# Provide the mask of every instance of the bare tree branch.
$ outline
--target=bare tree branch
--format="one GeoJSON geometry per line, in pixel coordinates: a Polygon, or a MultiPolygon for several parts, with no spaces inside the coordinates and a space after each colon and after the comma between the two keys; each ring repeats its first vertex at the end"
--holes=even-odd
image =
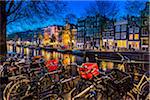
{"type": "MultiPolygon", "coordinates": [[[[7,13],[7,16],[9,16],[14,13],[15,13],[15,11],[19,9],[21,6],[23,2],[24,1],[19,1],[18,6],[17,4],[16,8],[14,8],[11,12],[7,13]]],[[[17,0],[17,2],[18,2],[18,1],[17,0]]]]}
{"type": "Polygon", "coordinates": [[[11,9],[14,4],[14,0],[11,0],[8,8],[7,14],[9,14],[11,9]]]}
{"type": "Polygon", "coordinates": [[[118,13],[118,9],[119,10],[114,0],[113,2],[111,1],[102,1],[96,0],[95,2],[91,3],[89,7],[85,9],[87,13],[87,15],[93,15],[100,14],[101,16],[110,18],[114,19],[118,13]]]}
{"type": "Polygon", "coordinates": [[[128,15],[135,16],[140,15],[140,11],[144,8],[144,3],[145,5],[146,1],[138,1],[134,0],[132,1],[128,0],[125,4],[126,14],[128,15]]]}

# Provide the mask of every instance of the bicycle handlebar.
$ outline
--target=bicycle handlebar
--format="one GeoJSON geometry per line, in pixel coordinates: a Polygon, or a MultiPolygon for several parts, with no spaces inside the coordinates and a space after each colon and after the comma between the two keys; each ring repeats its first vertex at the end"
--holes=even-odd
{"type": "Polygon", "coordinates": [[[118,62],[123,63],[121,62],[130,63],[144,64],[150,64],[150,62],[144,61],[138,61],[129,59],[127,56],[123,56],[121,53],[117,52],[117,53],[121,58],[121,60],[117,60],[103,59],[99,59],[96,53],[95,58],[98,62],[98,60],[101,61],[105,61],[118,62]]]}

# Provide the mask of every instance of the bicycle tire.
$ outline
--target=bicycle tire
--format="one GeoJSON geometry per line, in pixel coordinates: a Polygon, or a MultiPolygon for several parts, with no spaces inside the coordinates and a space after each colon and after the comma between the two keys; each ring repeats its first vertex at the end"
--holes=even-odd
{"type": "Polygon", "coordinates": [[[14,81],[18,81],[20,79],[26,79],[28,77],[21,75],[17,75],[19,76],[16,76],[15,80],[12,81],[7,84],[3,92],[3,99],[6,100],[7,100],[7,95],[9,95],[5,93],[8,93],[10,89],[13,85],[14,81]]]}
{"type": "Polygon", "coordinates": [[[39,91],[44,91],[42,90],[47,89],[54,84],[50,76],[48,75],[50,74],[47,74],[45,75],[39,79],[40,87],[41,90],[39,91]],[[46,87],[45,88],[45,86],[46,86],[46,87]]]}
{"type": "Polygon", "coordinates": [[[146,96],[145,100],[150,100],[150,93],[146,96]]]}
{"type": "Polygon", "coordinates": [[[13,81],[12,81],[8,83],[5,88],[3,92],[3,100],[7,100],[7,95],[9,94],[7,94],[10,88],[13,84],[13,81]]]}
{"type": "Polygon", "coordinates": [[[39,100],[57,100],[58,96],[57,94],[50,94],[48,95],[43,97],[39,100]]]}
{"type": "Polygon", "coordinates": [[[149,96],[149,87],[150,81],[145,81],[140,87],[140,94],[141,92],[140,98],[143,100],[145,100],[147,96],[148,94],[149,96]]]}
{"type": "Polygon", "coordinates": [[[123,95],[123,100],[136,100],[134,96],[129,92],[124,96],[123,95]]]}
{"type": "Polygon", "coordinates": [[[10,90],[7,95],[7,100],[10,100],[12,90],[16,87],[14,86],[16,86],[23,82],[25,82],[27,84],[31,81],[27,79],[23,79],[21,80],[20,80],[13,85],[10,89],[10,90]]]}

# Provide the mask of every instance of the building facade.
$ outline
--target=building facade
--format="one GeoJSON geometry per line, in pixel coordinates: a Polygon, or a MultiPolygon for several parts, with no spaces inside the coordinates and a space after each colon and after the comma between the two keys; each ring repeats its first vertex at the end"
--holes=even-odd
{"type": "Polygon", "coordinates": [[[127,45],[128,41],[128,20],[123,20],[125,21],[121,21],[115,22],[114,26],[115,28],[115,48],[120,49],[124,49],[128,47],[128,43],[127,45]]]}
{"type": "Polygon", "coordinates": [[[129,34],[128,39],[128,49],[129,49],[132,50],[130,49],[139,50],[140,48],[140,33],[141,35],[140,30],[140,19],[138,17],[134,17],[132,16],[128,18],[129,23],[128,24],[128,34],[129,32],[128,36],[129,34]]]}
{"type": "Polygon", "coordinates": [[[79,18],[81,19],[78,19],[77,28],[77,43],[76,44],[77,48],[81,49],[85,48],[82,46],[84,46],[85,40],[85,19],[81,18],[83,19],[79,18]]]}
{"type": "Polygon", "coordinates": [[[59,35],[62,30],[63,32],[63,26],[57,25],[52,25],[50,26],[49,26],[45,28],[44,29],[44,35],[43,44],[46,45],[50,44],[51,43],[56,43],[54,44],[58,45],[60,41],[60,39],[59,35]]]}
{"type": "Polygon", "coordinates": [[[113,50],[114,48],[114,25],[113,21],[108,21],[107,20],[106,25],[102,33],[102,39],[103,43],[102,41],[103,45],[104,48],[113,50]]]}
{"type": "Polygon", "coordinates": [[[95,48],[99,49],[100,45],[100,31],[101,33],[100,28],[100,24],[101,16],[99,15],[95,15],[97,16],[87,16],[86,18],[82,18],[78,19],[78,24],[77,39],[77,44],[78,48],[82,48],[83,49],[84,47],[88,49],[95,49],[95,48]]]}
{"type": "Polygon", "coordinates": [[[150,16],[149,12],[150,2],[148,2],[147,1],[146,6],[142,12],[141,10],[141,38],[140,36],[141,42],[141,49],[145,51],[145,50],[148,51],[149,47],[149,37],[150,39],[149,35],[150,37],[149,32],[149,28],[150,20],[149,22],[150,16]]]}
{"type": "Polygon", "coordinates": [[[76,39],[77,29],[76,25],[70,23],[66,23],[66,26],[65,24],[64,29],[62,33],[62,44],[61,42],[62,46],[63,46],[71,49],[72,47],[72,49],[76,47],[76,44],[77,40],[76,39]]]}

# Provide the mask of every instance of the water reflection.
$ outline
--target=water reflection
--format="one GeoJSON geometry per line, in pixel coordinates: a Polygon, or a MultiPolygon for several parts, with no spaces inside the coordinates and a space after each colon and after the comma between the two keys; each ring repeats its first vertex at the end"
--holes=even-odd
{"type": "Polygon", "coordinates": [[[25,48],[23,49],[24,53],[22,54],[26,54],[28,57],[30,53],[29,48],[25,48]]]}
{"type": "Polygon", "coordinates": [[[22,47],[18,47],[10,46],[9,44],[8,49],[8,51],[14,52],[22,54],[26,54],[28,56],[32,56],[30,57],[35,56],[41,55],[46,59],[44,60],[57,59],[62,59],[64,63],[64,65],[68,65],[68,64],[76,62],[77,64],[81,64],[83,62],[83,58],[81,57],[70,54],[65,54],[57,52],[52,51],[48,51],[41,49],[42,50],[36,49],[31,49],[22,47]]]}

